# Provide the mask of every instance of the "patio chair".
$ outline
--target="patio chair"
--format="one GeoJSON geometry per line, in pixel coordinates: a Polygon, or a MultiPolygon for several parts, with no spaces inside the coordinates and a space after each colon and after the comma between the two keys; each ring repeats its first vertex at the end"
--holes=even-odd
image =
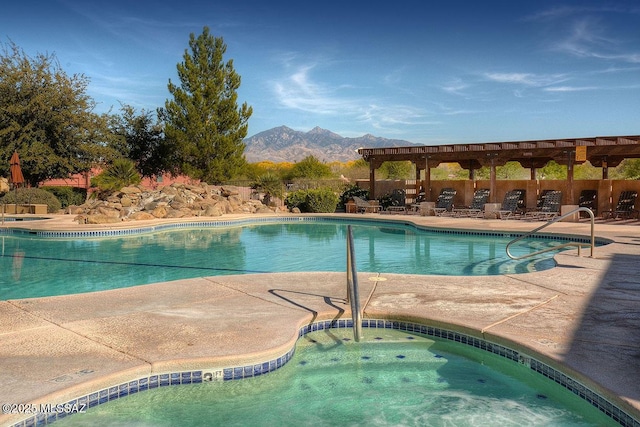
{"type": "Polygon", "coordinates": [[[434,208],[433,209],[435,216],[441,216],[445,215],[451,211],[453,206],[453,201],[457,191],[452,188],[443,188],[440,193],[438,197],[434,208]]]}
{"type": "MultiPolygon", "coordinates": [[[[589,209],[593,212],[594,216],[597,215],[597,198],[598,194],[597,190],[582,190],[580,194],[579,201],[578,203],[579,207],[584,207],[589,209]]],[[[581,216],[586,213],[580,212],[581,216]]]]}
{"type": "Polygon", "coordinates": [[[534,211],[539,211],[543,208],[547,195],[554,190],[547,189],[543,189],[545,190],[541,190],[540,194],[537,200],[536,201],[536,208],[532,210],[534,211]]]}
{"type": "Polygon", "coordinates": [[[637,197],[637,191],[622,191],[619,196],[617,204],[615,209],[610,211],[603,212],[603,218],[606,219],[611,218],[615,219],[619,218],[628,219],[632,217],[638,218],[639,214],[638,210],[635,209],[635,204],[637,197]]]}
{"type": "Polygon", "coordinates": [[[505,195],[500,209],[497,213],[497,217],[500,219],[519,219],[524,210],[526,190],[522,189],[515,189],[507,192],[505,195]]]}
{"type": "Polygon", "coordinates": [[[363,213],[375,213],[379,212],[381,206],[377,202],[376,200],[367,201],[357,196],[353,196],[353,199],[356,205],[356,211],[363,213]]]}
{"type": "Polygon", "coordinates": [[[541,194],[542,203],[539,209],[531,211],[525,213],[525,218],[535,220],[549,220],[554,218],[560,214],[560,209],[562,201],[562,191],[556,190],[549,190],[544,193],[543,197],[541,194]]]}
{"type": "Polygon", "coordinates": [[[457,217],[473,217],[478,218],[484,216],[484,206],[487,202],[490,194],[490,189],[477,189],[474,193],[472,202],[470,206],[457,208],[454,207],[453,211],[453,215],[457,217]]]}

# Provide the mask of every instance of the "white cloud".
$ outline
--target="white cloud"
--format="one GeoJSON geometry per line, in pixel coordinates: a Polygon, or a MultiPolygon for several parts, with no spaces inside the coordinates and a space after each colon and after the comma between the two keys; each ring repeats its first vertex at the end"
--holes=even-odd
{"type": "Polygon", "coordinates": [[[513,84],[532,87],[541,87],[559,83],[568,80],[568,76],[561,74],[542,75],[530,73],[485,73],[484,76],[488,80],[500,83],[513,84]]]}
{"type": "Polygon", "coordinates": [[[590,86],[581,87],[569,86],[556,86],[552,87],[545,88],[542,90],[549,92],[573,92],[584,91],[597,90],[598,88],[590,86]]]}
{"type": "Polygon", "coordinates": [[[461,96],[466,96],[464,91],[471,86],[469,84],[465,83],[460,79],[454,79],[454,80],[445,85],[441,87],[442,90],[450,94],[461,96]]]}
{"type": "Polygon", "coordinates": [[[290,61],[295,58],[291,54],[286,56],[287,60],[285,68],[293,68],[288,74],[272,83],[273,92],[279,104],[284,108],[302,111],[306,113],[328,116],[333,116],[337,119],[352,119],[355,123],[366,124],[376,129],[393,132],[395,127],[402,127],[429,124],[426,120],[427,113],[421,108],[399,103],[390,104],[382,99],[376,99],[369,89],[364,96],[358,91],[359,87],[348,82],[336,84],[314,80],[312,73],[318,66],[316,62],[292,67],[290,61]]]}
{"type": "Polygon", "coordinates": [[[295,109],[317,114],[339,114],[344,111],[356,106],[353,101],[336,95],[334,90],[328,85],[311,81],[310,72],[315,68],[314,64],[301,66],[291,74],[273,83],[273,90],[280,104],[287,108],[295,109]]]}
{"type": "Polygon", "coordinates": [[[556,28],[568,28],[568,33],[563,37],[559,37],[557,41],[551,43],[552,50],[583,58],[591,58],[629,63],[640,63],[640,51],[626,50],[622,47],[628,42],[631,46],[637,46],[636,41],[619,39],[619,33],[609,31],[610,25],[603,17],[593,18],[594,13],[601,14],[605,12],[631,15],[639,13],[633,10],[629,11],[615,8],[561,8],[549,10],[544,16],[552,20],[556,28]],[[562,18],[574,20],[570,22],[556,22],[562,18]]]}

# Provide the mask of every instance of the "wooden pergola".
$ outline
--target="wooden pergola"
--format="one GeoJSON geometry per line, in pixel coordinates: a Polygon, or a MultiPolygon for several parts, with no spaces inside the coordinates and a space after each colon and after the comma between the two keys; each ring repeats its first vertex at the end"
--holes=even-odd
{"type": "Polygon", "coordinates": [[[505,165],[508,161],[516,161],[526,168],[530,168],[532,181],[536,179],[536,169],[543,167],[552,160],[567,167],[568,188],[572,191],[573,183],[573,166],[588,161],[594,166],[602,168],[602,179],[608,179],[608,168],[617,166],[624,158],[640,158],[640,136],[604,136],[586,138],[545,140],[498,142],[420,146],[377,148],[361,148],[357,151],[370,166],[370,193],[375,195],[375,172],[385,161],[410,161],[416,165],[416,186],[420,186],[420,172],[425,169],[425,187],[430,189],[430,169],[436,167],[441,163],[459,163],[462,168],[469,170],[469,178],[474,180],[474,171],[484,166],[490,167],[490,186],[492,202],[495,202],[496,175],[496,167],[505,165]]]}

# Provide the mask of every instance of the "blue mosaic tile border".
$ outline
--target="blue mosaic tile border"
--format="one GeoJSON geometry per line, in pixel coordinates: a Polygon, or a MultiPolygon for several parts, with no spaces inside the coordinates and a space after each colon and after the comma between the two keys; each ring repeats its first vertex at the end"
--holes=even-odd
{"type": "MultiPolygon", "coordinates": [[[[161,387],[217,381],[232,381],[256,377],[279,369],[291,360],[295,353],[295,347],[275,359],[256,364],[222,368],[218,370],[203,370],[187,371],[158,374],[140,378],[103,389],[56,406],[62,409],[39,413],[13,425],[13,427],[26,427],[48,425],[58,420],[93,407],[139,392],[161,387]]],[[[381,319],[363,319],[362,328],[392,329],[416,333],[432,337],[440,338],[481,349],[523,365],[566,388],[592,405],[623,427],[640,427],[640,421],[634,418],[616,405],[578,381],[542,362],[517,351],[489,341],[454,331],[416,323],[381,319]]],[[[351,319],[339,319],[314,322],[299,329],[298,338],[302,338],[309,333],[329,329],[354,327],[351,319]]]]}
{"type": "MultiPolygon", "coordinates": [[[[115,237],[144,234],[175,229],[230,227],[266,223],[324,222],[335,222],[343,224],[347,224],[356,222],[371,225],[392,224],[401,225],[420,230],[440,234],[482,236],[508,238],[516,238],[521,236],[525,233],[519,233],[499,231],[488,231],[461,229],[438,228],[418,225],[408,221],[359,218],[347,218],[339,216],[326,217],[320,216],[284,216],[282,217],[263,217],[234,220],[208,220],[188,222],[181,222],[142,227],[123,229],[112,229],[65,231],[46,231],[11,228],[0,229],[0,234],[25,234],[51,238],[88,238],[115,237]]],[[[536,238],[550,240],[571,241],[581,243],[590,244],[590,238],[572,235],[550,234],[536,234],[536,238]]],[[[608,239],[597,238],[595,244],[600,245],[611,243],[608,239]]]]}

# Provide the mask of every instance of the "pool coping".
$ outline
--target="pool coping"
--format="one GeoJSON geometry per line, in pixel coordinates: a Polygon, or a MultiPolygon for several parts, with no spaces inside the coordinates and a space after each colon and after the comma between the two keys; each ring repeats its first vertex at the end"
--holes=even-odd
{"type": "MultiPolygon", "coordinates": [[[[448,319],[444,316],[430,320],[423,316],[415,316],[416,309],[420,310],[419,303],[417,307],[412,307],[408,310],[401,308],[395,312],[399,318],[413,318],[422,319],[422,321],[446,322],[456,326],[456,329],[466,329],[468,334],[470,332],[476,335],[489,336],[496,341],[513,342],[519,345],[523,345],[525,349],[530,349],[529,352],[539,353],[544,357],[548,358],[547,362],[555,363],[562,365],[561,355],[556,351],[550,351],[545,354],[545,346],[531,347],[531,342],[527,343],[526,337],[513,340],[514,337],[511,331],[504,331],[501,333],[495,333],[496,327],[489,325],[492,328],[486,329],[487,324],[480,328],[475,329],[472,323],[461,322],[463,325],[456,325],[456,316],[448,319]],[[524,341],[519,343],[518,341],[524,341]]],[[[459,219],[452,220],[438,220],[434,218],[399,218],[398,221],[410,221],[419,223],[421,222],[430,226],[458,228],[463,225],[469,228],[473,228],[478,227],[485,230],[497,230],[501,228],[506,228],[516,231],[533,228],[536,224],[531,224],[501,221],[495,222],[496,221],[474,220],[466,222],[459,219]]],[[[625,253],[630,253],[635,256],[640,254],[640,250],[637,249],[631,244],[637,240],[638,234],[636,230],[640,230],[634,225],[626,228],[615,225],[609,230],[602,230],[605,238],[606,237],[619,243],[611,245],[605,249],[599,249],[598,260],[592,260],[595,262],[604,262],[610,254],[615,254],[617,250],[623,248],[625,253]]],[[[616,384],[602,384],[603,381],[589,380],[589,368],[582,367],[576,370],[578,376],[583,377],[588,380],[594,382],[598,387],[602,387],[603,393],[607,399],[610,395],[617,400],[621,400],[625,411],[630,411],[634,413],[637,419],[638,407],[639,407],[637,398],[621,397],[616,391],[616,384]]],[[[584,264],[589,264],[589,259],[584,257],[578,258],[570,254],[566,254],[560,257],[563,264],[561,269],[555,268],[554,279],[562,279],[571,281],[571,277],[563,277],[563,274],[556,274],[559,272],[569,274],[572,268],[586,268],[584,264]]],[[[173,363],[169,358],[152,366],[156,373],[163,369],[167,370],[170,365],[185,366],[192,362],[197,363],[201,363],[204,361],[195,359],[188,363],[183,359],[176,359],[173,363]]],[[[285,337],[279,347],[277,346],[266,349],[253,355],[246,355],[250,358],[259,355],[265,356],[264,352],[271,353],[277,353],[291,344],[291,339],[287,340],[285,337]]],[[[69,399],[64,400],[63,395],[68,394],[70,390],[66,389],[54,394],[49,393],[44,399],[34,399],[46,402],[52,402],[56,400],[59,402],[68,402],[69,399]],[[55,399],[54,395],[58,395],[58,399],[55,399]]],[[[526,281],[537,282],[536,286],[539,286],[544,280],[544,272],[527,274],[528,278],[520,278],[526,281]],[[536,276],[535,281],[531,276],[536,276]]],[[[584,225],[574,224],[569,224],[565,225],[557,224],[561,225],[562,233],[574,234],[577,229],[585,229],[584,225]]],[[[385,317],[392,317],[394,310],[381,311],[370,307],[367,314],[367,308],[365,308],[365,316],[379,315],[383,313],[385,317]]],[[[17,300],[11,304],[19,306],[20,310],[26,311],[32,314],[35,313],[40,316],[42,315],[35,310],[30,308],[24,308],[30,304],[25,304],[23,300],[17,300]]],[[[285,275],[288,277],[287,281],[299,280],[300,274],[290,273],[285,275]]],[[[73,389],[83,388],[91,384],[84,381],[78,381],[78,385],[70,387],[73,389]]],[[[232,283],[238,279],[229,278],[228,280],[221,281],[217,278],[218,282],[231,282],[231,285],[239,289],[238,283],[232,283]]],[[[122,370],[119,375],[126,371],[130,378],[134,378],[136,369],[131,370],[122,370]]],[[[602,270],[603,266],[598,266],[597,268],[590,270],[588,275],[592,275],[596,272],[602,270]]],[[[370,215],[368,218],[378,220],[384,220],[376,215],[370,215]]],[[[379,293],[378,298],[393,296],[392,293],[388,295],[384,295],[384,293],[379,293]]],[[[422,277],[414,280],[430,280],[434,277],[422,277]]],[[[345,216],[335,216],[349,219],[353,219],[353,215],[347,215],[345,216]]],[[[153,292],[154,285],[148,285],[147,291],[153,292]]],[[[304,313],[307,315],[302,322],[309,322],[308,313],[304,313]]],[[[273,332],[282,335],[284,332],[277,330],[273,332]]],[[[146,366],[140,369],[149,371],[149,367],[146,366]]],[[[47,298],[42,298],[37,302],[43,302],[47,298]]],[[[65,325],[63,321],[56,323],[59,325],[65,325]]],[[[117,383],[116,379],[117,375],[111,379],[117,383]]],[[[494,280],[495,276],[491,276],[489,279],[494,280]]],[[[348,308],[345,306],[345,312],[348,313],[348,308]]],[[[65,299],[64,297],[49,297],[52,298],[60,298],[65,299]]],[[[339,275],[338,273],[334,273],[330,276],[339,275]]],[[[34,223],[29,223],[29,229],[34,223]]],[[[278,275],[281,281],[283,275],[278,275]]],[[[4,421],[0,416],[0,422],[6,422],[4,421]]],[[[558,341],[558,337],[551,337],[558,341]]],[[[363,219],[368,217],[360,215],[363,219]]],[[[24,221],[21,225],[27,225],[24,221]]],[[[582,231],[577,234],[584,234],[582,231]]],[[[394,276],[388,274],[384,276],[394,276]]],[[[593,362],[589,366],[593,367],[593,362]]],[[[247,219],[247,216],[241,218],[247,219]]],[[[26,328],[25,332],[30,330],[26,328]]],[[[128,224],[131,226],[136,224],[128,224]]],[[[77,393],[75,396],[81,395],[77,393]]],[[[388,221],[388,218],[383,219],[388,221]]],[[[15,332],[20,334],[20,331],[15,332]]],[[[12,422],[7,419],[7,422],[12,422]]],[[[371,294],[369,299],[371,300],[371,294]]]]}

